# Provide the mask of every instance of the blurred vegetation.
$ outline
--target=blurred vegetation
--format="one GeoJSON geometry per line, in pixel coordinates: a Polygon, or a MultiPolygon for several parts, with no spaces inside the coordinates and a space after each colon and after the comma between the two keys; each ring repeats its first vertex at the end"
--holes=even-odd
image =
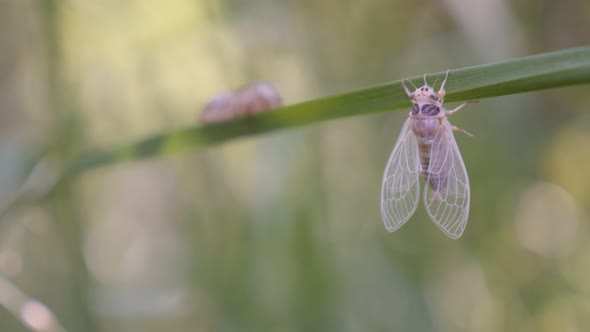
{"type": "MultiPolygon", "coordinates": [[[[456,136],[472,182],[471,219],[461,240],[449,241],[427,218],[422,207],[405,227],[392,234],[385,231],[378,211],[382,171],[406,113],[377,113],[239,140],[212,148],[95,170],[63,184],[45,200],[8,211],[0,222],[0,331],[263,331],[499,331],[586,331],[590,326],[590,235],[588,227],[590,204],[590,127],[588,86],[576,86],[484,100],[453,116],[451,122],[476,134],[475,138],[456,136]]],[[[195,124],[200,107],[215,93],[258,79],[275,83],[288,105],[413,76],[579,46],[587,42],[590,6],[582,1],[363,1],[179,0],[151,1],[5,1],[0,12],[0,136],[0,206],[12,203],[40,155],[51,155],[55,168],[63,167],[82,151],[97,147],[105,149],[195,124]]],[[[50,181],[43,174],[34,181],[50,181]]]]}

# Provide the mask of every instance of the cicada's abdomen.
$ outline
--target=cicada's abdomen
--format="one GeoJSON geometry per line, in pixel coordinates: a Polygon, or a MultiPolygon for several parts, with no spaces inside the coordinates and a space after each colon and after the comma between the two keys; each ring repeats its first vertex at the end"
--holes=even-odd
{"type": "Polygon", "coordinates": [[[427,180],[428,184],[435,192],[439,192],[444,191],[447,186],[448,178],[448,168],[450,164],[446,159],[447,156],[443,154],[433,154],[431,148],[430,162],[429,167],[426,171],[422,172],[423,177],[427,180]]]}

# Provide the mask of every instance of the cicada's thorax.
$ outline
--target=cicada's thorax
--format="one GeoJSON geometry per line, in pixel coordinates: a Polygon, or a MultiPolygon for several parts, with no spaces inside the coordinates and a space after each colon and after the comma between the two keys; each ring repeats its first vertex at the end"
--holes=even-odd
{"type": "MultiPolygon", "coordinates": [[[[439,103],[414,103],[410,115],[412,130],[417,139],[419,150],[419,154],[421,165],[421,173],[424,178],[428,178],[428,171],[432,162],[437,162],[432,160],[431,161],[432,147],[435,139],[440,136],[438,135],[439,131],[443,129],[442,123],[446,117],[444,108],[439,103]]],[[[431,176],[431,186],[436,187],[440,185],[439,181],[431,176]]]]}
{"type": "Polygon", "coordinates": [[[413,106],[410,116],[412,120],[412,129],[420,144],[421,141],[426,143],[435,138],[441,123],[441,118],[445,116],[444,109],[440,106],[434,104],[420,103],[415,103],[413,106]]]}

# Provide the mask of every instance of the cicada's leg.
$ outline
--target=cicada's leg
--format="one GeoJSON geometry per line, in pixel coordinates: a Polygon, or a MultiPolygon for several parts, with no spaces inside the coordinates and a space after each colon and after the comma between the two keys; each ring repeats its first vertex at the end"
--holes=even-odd
{"type": "Polygon", "coordinates": [[[473,102],[469,101],[468,101],[464,103],[451,110],[447,110],[445,113],[447,114],[445,115],[450,115],[458,111],[467,105],[473,102]]]}
{"type": "MultiPolygon", "coordinates": [[[[401,83],[407,95],[410,99],[412,98],[412,94],[405,84],[406,80],[402,80],[402,82],[401,83]]],[[[416,89],[417,89],[413,82],[408,80],[412,85],[416,91],[416,89]]]]}
{"type": "Polygon", "coordinates": [[[438,95],[441,100],[443,100],[446,94],[446,92],[445,88],[444,88],[450,72],[452,70],[448,69],[446,73],[445,78],[442,83],[440,88],[438,92],[438,95]]]}
{"type": "Polygon", "coordinates": [[[453,131],[458,131],[463,133],[471,137],[475,136],[474,135],[467,131],[463,129],[457,127],[457,126],[453,126],[451,127],[453,131]]]}

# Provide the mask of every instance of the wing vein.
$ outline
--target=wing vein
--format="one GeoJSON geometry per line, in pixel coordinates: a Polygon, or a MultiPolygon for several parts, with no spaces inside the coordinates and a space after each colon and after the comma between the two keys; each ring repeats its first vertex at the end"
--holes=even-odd
{"type": "Polygon", "coordinates": [[[411,216],[416,210],[420,195],[419,180],[418,178],[420,163],[418,155],[418,147],[416,138],[411,129],[411,120],[407,119],[405,122],[397,142],[394,147],[385,169],[382,185],[381,206],[382,219],[387,230],[393,232],[403,225],[411,216]]]}

